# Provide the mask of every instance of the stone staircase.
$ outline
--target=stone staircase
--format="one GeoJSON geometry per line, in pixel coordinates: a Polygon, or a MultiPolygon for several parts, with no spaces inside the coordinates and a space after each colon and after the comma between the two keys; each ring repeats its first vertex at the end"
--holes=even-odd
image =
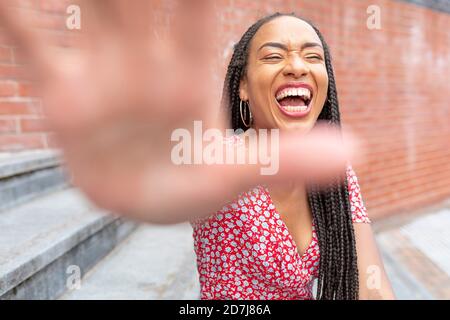
{"type": "Polygon", "coordinates": [[[70,185],[70,178],[62,167],[61,155],[53,150],[0,154],[0,299],[55,299],[67,291],[73,270],[78,270],[81,277],[121,242],[136,228],[136,224],[100,210],[94,206],[75,188],[70,185]]]}

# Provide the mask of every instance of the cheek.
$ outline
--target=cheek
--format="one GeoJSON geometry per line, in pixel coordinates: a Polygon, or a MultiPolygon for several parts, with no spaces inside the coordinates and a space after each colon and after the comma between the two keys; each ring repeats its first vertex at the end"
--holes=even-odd
{"type": "Polygon", "coordinates": [[[316,82],[318,91],[318,102],[324,103],[326,99],[328,88],[328,81],[329,83],[328,75],[326,71],[326,68],[324,66],[318,70],[317,71],[315,75],[316,82]]]}
{"type": "Polygon", "coordinates": [[[267,73],[260,72],[253,74],[249,82],[248,92],[252,110],[256,117],[262,120],[270,115],[271,115],[271,108],[273,108],[271,98],[272,100],[272,91],[271,87],[273,80],[273,76],[271,76],[267,73]]]}
{"type": "Polygon", "coordinates": [[[271,85],[273,82],[275,75],[267,68],[260,67],[259,70],[252,73],[251,78],[249,78],[249,94],[256,102],[260,103],[267,99],[268,94],[271,90],[271,85]]]}

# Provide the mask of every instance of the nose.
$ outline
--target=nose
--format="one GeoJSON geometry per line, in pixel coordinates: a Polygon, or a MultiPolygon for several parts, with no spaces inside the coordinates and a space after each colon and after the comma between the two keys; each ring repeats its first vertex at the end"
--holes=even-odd
{"type": "Polygon", "coordinates": [[[310,71],[310,70],[308,66],[302,58],[296,55],[290,56],[283,71],[283,75],[296,78],[300,78],[306,76],[310,71]]]}

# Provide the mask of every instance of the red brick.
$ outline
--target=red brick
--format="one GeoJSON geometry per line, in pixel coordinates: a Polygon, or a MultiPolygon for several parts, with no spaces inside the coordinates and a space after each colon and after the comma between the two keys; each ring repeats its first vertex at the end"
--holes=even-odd
{"type": "Polygon", "coordinates": [[[7,97],[16,96],[17,94],[17,83],[13,81],[0,81],[0,97],[7,97]]]}
{"type": "Polygon", "coordinates": [[[27,115],[40,114],[41,112],[40,107],[40,103],[37,101],[28,101],[26,102],[0,102],[0,115],[27,115]]]}
{"type": "Polygon", "coordinates": [[[40,93],[38,89],[36,84],[31,82],[20,82],[16,85],[18,86],[17,92],[18,90],[18,95],[22,97],[39,97],[40,95],[40,93]]]}
{"type": "Polygon", "coordinates": [[[7,47],[0,47],[0,63],[11,63],[12,61],[11,48],[7,47]]]}
{"type": "Polygon", "coordinates": [[[26,67],[20,65],[0,64],[0,79],[27,79],[29,76],[29,69],[28,71],[26,67]]]}
{"type": "Polygon", "coordinates": [[[49,131],[48,125],[45,119],[46,118],[21,118],[20,121],[20,125],[19,127],[21,132],[44,132],[49,131]]]}
{"type": "Polygon", "coordinates": [[[24,134],[20,135],[12,134],[5,135],[0,135],[0,151],[12,150],[16,150],[35,149],[45,148],[46,144],[45,143],[45,137],[41,134],[24,134]]]}
{"type": "Polygon", "coordinates": [[[16,119],[12,118],[0,118],[0,134],[9,133],[15,133],[17,132],[17,128],[16,119]]]}

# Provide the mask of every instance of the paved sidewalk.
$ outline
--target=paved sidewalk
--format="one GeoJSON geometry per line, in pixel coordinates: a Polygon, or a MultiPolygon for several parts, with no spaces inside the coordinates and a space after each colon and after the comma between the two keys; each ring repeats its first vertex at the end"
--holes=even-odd
{"type": "Polygon", "coordinates": [[[376,237],[388,275],[392,283],[398,299],[450,299],[450,200],[410,215],[397,216],[383,220],[375,224],[376,237]]]}
{"type": "MultiPolygon", "coordinates": [[[[199,299],[198,275],[196,269],[191,227],[188,223],[171,226],[142,225],[125,241],[84,276],[81,289],[67,293],[60,299],[199,299]]],[[[398,299],[450,299],[450,201],[447,205],[441,205],[416,214],[405,216],[398,216],[374,223],[374,229],[387,272],[398,299]]]]}

